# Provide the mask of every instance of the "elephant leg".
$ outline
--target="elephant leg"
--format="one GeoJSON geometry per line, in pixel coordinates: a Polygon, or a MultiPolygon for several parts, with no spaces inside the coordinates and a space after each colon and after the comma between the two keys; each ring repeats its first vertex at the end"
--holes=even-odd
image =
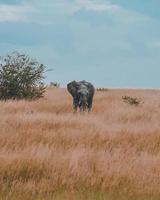
{"type": "Polygon", "coordinates": [[[78,109],[78,106],[73,106],[74,113],[76,113],[78,109]]]}
{"type": "Polygon", "coordinates": [[[84,107],[82,106],[80,106],[80,111],[81,113],[85,111],[84,107]]]}
{"type": "Polygon", "coordinates": [[[90,112],[92,108],[92,104],[93,98],[89,98],[88,101],[88,112],[90,112]]]}
{"type": "Polygon", "coordinates": [[[73,99],[73,107],[74,113],[76,113],[78,108],[78,103],[77,99],[73,99]]]}
{"type": "Polygon", "coordinates": [[[80,112],[84,112],[83,113],[88,109],[88,106],[86,105],[82,105],[80,108],[80,112]]]}

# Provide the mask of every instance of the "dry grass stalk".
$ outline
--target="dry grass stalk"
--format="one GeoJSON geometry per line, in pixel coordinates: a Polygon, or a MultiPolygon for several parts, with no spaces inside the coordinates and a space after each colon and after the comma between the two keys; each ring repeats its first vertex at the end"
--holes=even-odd
{"type": "MultiPolygon", "coordinates": [[[[65,89],[55,89],[49,88],[45,98],[32,102],[21,101],[17,102],[12,101],[4,102],[0,102],[0,195],[1,199],[18,199],[22,199],[21,193],[24,200],[31,199],[36,199],[35,195],[45,196],[58,190],[68,189],[70,191],[75,191],[79,188],[94,188],[94,190],[118,195],[156,197],[155,199],[160,198],[160,115],[159,98],[160,100],[160,91],[148,90],[141,91],[111,90],[106,93],[96,93],[92,114],[76,115],[72,114],[72,99],[65,89]],[[143,107],[129,107],[121,101],[121,96],[131,94],[139,97],[145,101],[143,107]]],[[[58,197],[54,199],[72,199],[64,196],[62,198],[58,197]]],[[[84,199],[73,195],[73,199],[78,199],[84,199]]],[[[96,199],[102,199],[98,195],[96,199]]]]}

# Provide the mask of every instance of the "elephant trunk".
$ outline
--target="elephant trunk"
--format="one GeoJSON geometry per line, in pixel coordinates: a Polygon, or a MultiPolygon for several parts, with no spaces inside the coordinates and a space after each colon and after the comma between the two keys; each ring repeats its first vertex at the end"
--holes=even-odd
{"type": "Polygon", "coordinates": [[[88,105],[87,96],[85,95],[80,95],[79,104],[80,109],[81,111],[85,111],[88,107],[88,105]]]}

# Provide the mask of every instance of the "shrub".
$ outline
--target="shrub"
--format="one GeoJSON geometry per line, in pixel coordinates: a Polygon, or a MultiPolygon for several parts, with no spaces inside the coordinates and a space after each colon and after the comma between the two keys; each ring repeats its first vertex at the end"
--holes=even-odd
{"type": "Polygon", "coordinates": [[[122,98],[124,101],[124,102],[129,104],[132,105],[138,106],[141,102],[138,98],[134,98],[129,96],[122,96],[122,98]]]}
{"type": "Polygon", "coordinates": [[[100,91],[104,92],[105,91],[109,91],[109,89],[105,88],[97,88],[97,91],[100,91]]]}
{"type": "Polygon", "coordinates": [[[42,97],[45,91],[45,87],[43,82],[42,81],[43,77],[44,78],[43,74],[45,70],[45,68],[43,64],[39,64],[37,60],[29,57],[28,55],[17,53],[19,52],[15,52],[13,53],[4,57],[1,57],[0,70],[0,99],[4,100],[11,99],[36,99],[42,97]]]}
{"type": "Polygon", "coordinates": [[[60,84],[56,82],[50,82],[50,85],[48,86],[53,87],[59,88],[60,86],[60,84]]]}

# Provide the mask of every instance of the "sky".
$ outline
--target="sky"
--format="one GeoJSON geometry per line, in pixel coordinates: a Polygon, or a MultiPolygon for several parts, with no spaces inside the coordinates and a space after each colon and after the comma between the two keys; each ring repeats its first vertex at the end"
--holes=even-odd
{"type": "Polygon", "coordinates": [[[44,0],[0,0],[0,55],[5,55],[14,51],[25,53],[36,59],[41,63],[43,63],[47,68],[52,70],[46,73],[45,83],[53,82],[57,82],[64,86],[69,82],[73,80],[86,80],[92,82],[96,87],[131,88],[160,88],[160,14],[159,10],[160,6],[160,0],[44,0]]]}

